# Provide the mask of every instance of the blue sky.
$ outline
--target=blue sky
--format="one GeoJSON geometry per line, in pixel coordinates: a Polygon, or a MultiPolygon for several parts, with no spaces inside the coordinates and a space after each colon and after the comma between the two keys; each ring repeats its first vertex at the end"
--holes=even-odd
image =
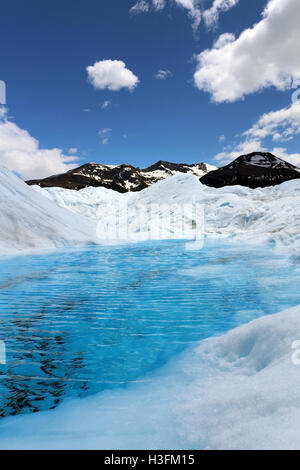
{"type": "MultiPolygon", "coordinates": [[[[278,138],[278,123],[258,142],[253,127],[264,114],[286,109],[291,105],[291,90],[287,80],[297,79],[299,64],[284,65],[284,84],[280,80],[281,57],[262,57],[275,71],[273,84],[267,77],[259,83],[236,85],[232,94],[230,90],[231,71],[238,67],[240,58],[235,48],[226,65],[217,57],[218,64],[214,64],[213,50],[219,37],[225,33],[233,34],[219,50],[236,42],[243,31],[262,21],[262,12],[267,5],[279,0],[221,0],[234,3],[227,11],[221,11],[217,22],[212,26],[205,24],[204,11],[220,0],[165,0],[165,7],[158,11],[149,0],[147,12],[129,12],[138,1],[124,0],[42,0],[2,0],[0,37],[2,46],[1,53],[0,79],[7,83],[7,113],[2,123],[4,139],[13,132],[17,148],[7,152],[8,143],[0,152],[0,161],[26,177],[42,176],[89,161],[111,164],[128,163],[143,167],[160,159],[178,162],[206,162],[218,165],[225,163],[244,149],[281,149],[281,156],[293,154],[294,163],[299,164],[299,138],[294,121],[298,119],[298,113],[286,114],[279,130],[288,129],[293,118],[294,132],[278,138]],[[126,67],[139,81],[132,91],[125,87],[113,92],[104,85],[102,89],[96,87],[88,80],[87,67],[106,60],[123,61],[126,67]],[[211,51],[206,64],[200,67],[197,57],[206,50],[211,51]],[[220,73],[224,70],[224,83],[214,83],[209,74],[216,78],[220,73]],[[164,80],[153,77],[159,70],[170,71],[164,80]],[[72,162],[65,158],[70,148],[79,158],[72,162]],[[195,27],[195,10],[202,16],[199,26],[195,27]],[[29,160],[30,148],[35,158],[31,171],[29,160]],[[251,128],[253,133],[245,139],[240,135],[251,128]],[[200,77],[197,83],[193,74],[200,68],[200,77]],[[22,159],[29,168],[22,168],[22,159]],[[103,109],[104,101],[110,104],[103,109]],[[54,148],[53,161],[49,163],[54,148]]],[[[247,82],[247,73],[253,73],[253,62],[257,56],[248,44],[249,60],[242,69],[247,82]]],[[[267,37],[257,49],[271,50],[272,44],[267,37]]],[[[280,0],[286,3],[286,12],[296,7],[294,0],[280,0]]]]}

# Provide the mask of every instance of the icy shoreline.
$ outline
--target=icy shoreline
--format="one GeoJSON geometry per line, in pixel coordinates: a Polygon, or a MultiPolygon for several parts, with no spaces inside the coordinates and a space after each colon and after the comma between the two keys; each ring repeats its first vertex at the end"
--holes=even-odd
{"type": "Polygon", "coordinates": [[[299,423],[300,419],[300,366],[293,363],[291,354],[299,353],[292,349],[293,342],[300,339],[300,305],[275,315],[260,318],[220,336],[201,341],[198,346],[176,357],[155,375],[141,384],[135,384],[124,390],[106,391],[85,399],[67,401],[53,411],[4,419],[0,423],[0,449],[158,449],[176,448],[181,449],[300,449],[299,423]]]}

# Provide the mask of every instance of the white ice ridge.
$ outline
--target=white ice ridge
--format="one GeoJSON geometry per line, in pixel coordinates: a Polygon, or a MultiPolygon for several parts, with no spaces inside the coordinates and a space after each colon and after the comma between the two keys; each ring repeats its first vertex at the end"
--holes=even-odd
{"type": "MultiPolygon", "coordinates": [[[[72,211],[109,224],[111,219],[112,208],[125,201],[131,209],[147,205],[200,203],[204,205],[205,217],[205,223],[204,228],[205,234],[212,236],[227,236],[250,241],[273,242],[279,246],[300,247],[300,180],[293,180],[274,187],[253,189],[239,186],[230,186],[217,189],[208,187],[200,183],[197,177],[189,174],[179,174],[170,177],[140,192],[122,194],[103,188],[88,188],[77,191],[58,188],[43,189],[35,187],[38,191],[52,199],[59,205],[72,211]]],[[[135,217],[129,230],[132,239],[138,222],[135,217]]],[[[172,238],[172,233],[164,234],[164,238],[172,238]]]]}
{"type": "Polygon", "coordinates": [[[75,245],[79,244],[97,242],[96,235],[95,224],[88,218],[72,213],[68,210],[61,208],[42,194],[39,194],[11,172],[0,166],[0,254],[6,253],[10,254],[37,249],[49,249],[75,245]]]}
{"type": "MultiPolygon", "coordinates": [[[[300,180],[293,180],[274,187],[251,189],[239,186],[232,186],[216,189],[202,185],[196,176],[188,174],[180,174],[172,176],[140,192],[122,194],[102,187],[96,188],[91,187],[78,191],[56,188],[42,189],[38,187],[30,187],[9,171],[2,168],[0,172],[0,253],[14,252],[24,250],[59,247],[98,241],[107,242],[96,237],[96,226],[98,221],[107,226],[115,223],[112,213],[114,208],[125,202],[132,214],[141,214],[139,218],[145,218],[145,212],[139,209],[148,206],[157,207],[157,213],[151,212],[149,227],[161,222],[160,218],[161,206],[170,206],[196,203],[204,206],[205,217],[204,232],[210,236],[219,236],[234,237],[240,240],[259,242],[273,242],[278,246],[285,246],[289,249],[300,249],[300,180]]],[[[128,220],[127,231],[130,235],[130,241],[141,240],[139,228],[145,220],[139,220],[138,215],[128,220]]],[[[165,230],[162,235],[163,239],[173,238],[175,234],[165,230]]],[[[145,239],[149,238],[149,233],[145,233],[145,239]]]]}
{"type": "Polygon", "coordinates": [[[124,390],[109,390],[84,399],[72,400],[61,405],[53,411],[7,418],[0,422],[0,449],[190,449],[300,449],[300,364],[300,349],[291,349],[294,342],[300,339],[300,306],[276,314],[264,317],[233,330],[223,336],[207,339],[174,359],[155,376],[149,376],[143,383],[133,384],[124,390]]]}

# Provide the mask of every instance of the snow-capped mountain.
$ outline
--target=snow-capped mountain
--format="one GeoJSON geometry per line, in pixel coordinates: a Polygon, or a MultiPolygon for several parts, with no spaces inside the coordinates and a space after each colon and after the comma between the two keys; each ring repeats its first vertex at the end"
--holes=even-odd
{"type": "Polygon", "coordinates": [[[159,181],[178,173],[189,173],[199,177],[217,168],[204,163],[194,164],[175,163],[160,161],[147,168],[141,169],[127,164],[117,165],[103,165],[95,163],[90,163],[86,164],[62,174],[51,176],[43,179],[26,181],[30,185],[37,185],[41,187],[59,187],[69,189],[79,190],[90,186],[95,187],[103,187],[117,191],[121,193],[132,191],[139,191],[146,188],[159,181]]]}
{"type": "Polygon", "coordinates": [[[253,189],[260,187],[274,186],[289,180],[300,178],[300,169],[293,165],[277,157],[270,153],[257,152],[252,154],[242,155],[228,165],[210,172],[204,175],[200,179],[201,183],[212,187],[219,188],[225,186],[237,185],[246,186],[253,189]]]}

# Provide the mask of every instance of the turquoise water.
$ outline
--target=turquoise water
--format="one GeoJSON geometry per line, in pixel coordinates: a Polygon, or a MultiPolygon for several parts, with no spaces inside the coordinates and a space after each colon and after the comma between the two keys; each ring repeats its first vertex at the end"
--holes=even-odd
{"type": "Polygon", "coordinates": [[[249,247],[207,243],[201,251],[185,251],[185,242],[153,242],[111,247],[91,247],[84,249],[39,255],[0,259],[0,340],[5,340],[7,352],[7,365],[0,365],[0,416],[5,416],[54,408],[66,398],[86,396],[107,389],[125,387],[130,383],[146,380],[148,375],[158,370],[171,358],[198,340],[221,333],[265,314],[271,314],[300,303],[300,296],[298,292],[299,266],[287,263],[285,259],[270,249],[256,249],[249,247]]]}

